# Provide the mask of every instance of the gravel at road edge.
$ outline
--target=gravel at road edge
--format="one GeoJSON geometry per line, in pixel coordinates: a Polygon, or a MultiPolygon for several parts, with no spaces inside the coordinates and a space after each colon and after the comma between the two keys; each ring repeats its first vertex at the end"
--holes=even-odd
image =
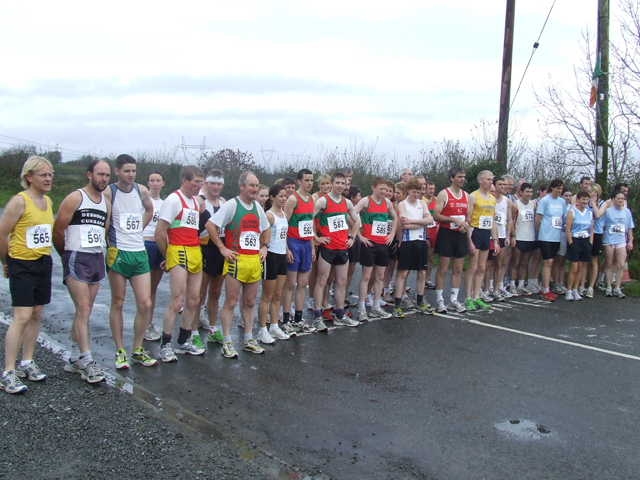
{"type": "MultiPolygon", "coordinates": [[[[131,395],[110,387],[103,383],[97,386],[87,385],[80,377],[63,371],[63,361],[50,352],[38,346],[35,359],[49,377],[42,383],[26,382],[30,390],[24,394],[14,396],[0,391],[0,478],[27,479],[179,478],[202,479],[262,479],[270,477],[250,460],[244,459],[226,442],[198,433],[165,418],[148,406],[138,401],[131,395]]],[[[0,338],[4,338],[6,326],[0,324],[0,338]]],[[[0,358],[4,362],[4,342],[0,358]]]]}

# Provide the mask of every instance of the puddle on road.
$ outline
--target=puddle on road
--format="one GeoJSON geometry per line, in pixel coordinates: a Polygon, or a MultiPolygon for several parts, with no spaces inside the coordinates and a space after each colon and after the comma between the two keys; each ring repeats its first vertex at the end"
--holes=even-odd
{"type": "Polygon", "coordinates": [[[551,437],[553,435],[550,428],[542,424],[525,419],[511,419],[494,425],[498,431],[505,434],[514,439],[525,441],[536,441],[551,437]]]}

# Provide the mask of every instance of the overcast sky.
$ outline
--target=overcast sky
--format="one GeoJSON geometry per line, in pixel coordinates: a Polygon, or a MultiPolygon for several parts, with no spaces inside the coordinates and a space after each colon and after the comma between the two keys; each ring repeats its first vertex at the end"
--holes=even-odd
{"type": "MultiPolygon", "coordinates": [[[[66,161],[85,153],[108,154],[123,152],[175,152],[183,137],[188,144],[199,144],[205,136],[208,149],[230,147],[255,152],[256,158],[318,153],[324,150],[360,143],[375,145],[377,151],[405,158],[443,138],[466,140],[481,121],[496,122],[498,114],[505,0],[442,0],[396,1],[324,0],[320,2],[291,1],[123,2],[59,1],[4,2],[0,19],[0,148],[7,148],[25,139],[62,147],[66,161]]],[[[540,116],[533,93],[550,82],[573,85],[573,66],[582,59],[582,32],[595,30],[597,0],[558,0],[512,112],[512,128],[532,137],[537,136],[540,116]]],[[[553,0],[517,0],[516,9],[513,86],[514,91],[553,0]]]]}

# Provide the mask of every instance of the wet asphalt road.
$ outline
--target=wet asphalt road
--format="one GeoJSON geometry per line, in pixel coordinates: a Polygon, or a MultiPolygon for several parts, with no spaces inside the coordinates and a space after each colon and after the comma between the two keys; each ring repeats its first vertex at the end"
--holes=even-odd
{"type": "MultiPolygon", "coordinates": [[[[328,333],[302,337],[267,348],[267,355],[255,356],[241,352],[237,361],[223,359],[215,346],[202,357],[181,357],[178,363],[150,369],[135,368],[126,375],[141,387],[139,396],[166,408],[168,416],[190,419],[191,426],[217,430],[224,437],[241,440],[309,473],[323,473],[334,479],[388,479],[637,478],[640,467],[638,422],[640,349],[638,335],[640,302],[633,299],[618,300],[598,297],[596,301],[547,303],[531,299],[519,299],[498,305],[492,312],[382,320],[353,329],[341,328],[328,333]],[[485,323],[607,350],[602,352],[509,331],[493,329],[485,323]],[[615,352],[639,358],[619,357],[615,352]]],[[[102,289],[93,318],[93,337],[97,356],[110,367],[113,349],[108,326],[108,287],[102,289]]],[[[70,305],[65,289],[59,289],[47,313],[46,330],[59,341],[67,343],[70,305]]],[[[2,310],[7,310],[5,282],[1,284],[2,310]]],[[[157,354],[157,344],[149,347],[157,354]]]]}

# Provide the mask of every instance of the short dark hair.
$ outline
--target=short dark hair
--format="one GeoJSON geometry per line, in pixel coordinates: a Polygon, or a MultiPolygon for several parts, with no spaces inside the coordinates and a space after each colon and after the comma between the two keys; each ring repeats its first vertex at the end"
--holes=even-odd
{"type": "Polygon", "coordinates": [[[192,165],[187,165],[182,167],[181,176],[181,181],[190,181],[197,177],[205,177],[202,171],[199,167],[192,165]]]}
{"type": "Polygon", "coordinates": [[[579,183],[581,184],[585,181],[590,181],[593,179],[589,176],[583,176],[582,178],[581,176],[579,183]]]}
{"type": "Polygon", "coordinates": [[[526,189],[532,189],[533,191],[533,187],[532,184],[525,182],[523,183],[522,183],[519,190],[522,192],[523,191],[526,189]]]}
{"type": "Polygon", "coordinates": [[[579,191],[576,195],[577,200],[578,199],[583,198],[590,198],[590,194],[587,192],[583,191],[579,191]]]}
{"type": "Polygon", "coordinates": [[[151,175],[157,174],[158,176],[159,174],[164,181],[164,175],[159,170],[155,170],[153,171],[152,171],[148,174],[147,179],[149,179],[151,175]]]}
{"type": "Polygon", "coordinates": [[[465,173],[465,171],[463,168],[459,167],[451,167],[448,172],[448,176],[449,180],[453,179],[455,176],[461,173],[465,173]]]}
{"type": "Polygon", "coordinates": [[[313,175],[313,172],[305,167],[297,172],[296,179],[298,180],[302,180],[305,174],[306,175],[313,175]]]}
{"type": "Polygon", "coordinates": [[[291,185],[295,185],[295,183],[296,183],[294,179],[290,177],[286,177],[280,182],[279,183],[284,186],[291,185]]]}
{"type": "Polygon", "coordinates": [[[336,171],[331,175],[331,179],[332,183],[336,178],[342,178],[346,179],[346,177],[344,173],[340,171],[336,171]]]}
{"type": "Polygon", "coordinates": [[[560,179],[556,178],[551,181],[549,185],[549,189],[551,189],[559,187],[564,186],[564,183],[562,179],[560,179]]]}
{"type": "Polygon", "coordinates": [[[348,191],[345,195],[345,197],[351,200],[358,195],[361,194],[361,189],[356,185],[351,185],[348,191]]]}
{"type": "Polygon", "coordinates": [[[116,157],[115,162],[116,168],[120,169],[126,164],[136,164],[136,162],[135,158],[128,154],[121,154],[116,157]]]}

